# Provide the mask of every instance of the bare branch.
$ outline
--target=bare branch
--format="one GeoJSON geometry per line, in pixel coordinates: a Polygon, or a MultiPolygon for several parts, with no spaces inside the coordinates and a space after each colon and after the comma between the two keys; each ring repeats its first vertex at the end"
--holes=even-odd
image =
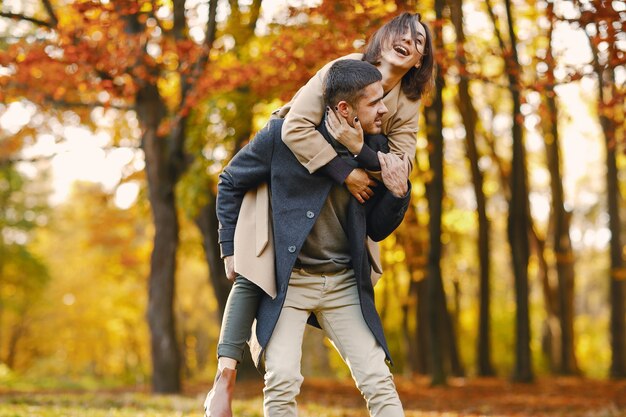
{"type": "MultiPolygon", "coordinates": [[[[205,40],[204,44],[208,48],[209,52],[215,40],[216,36],[217,28],[216,20],[217,12],[216,14],[218,0],[210,0],[209,9],[209,17],[206,31],[205,36],[205,40]]],[[[208,53],[206,55],[208,58],[208,53]]]]}
{"type": "Polygon", "coordinates": [[[250,15],[249,28],[251,32],[254,32],[258,19],[259,19],[262,0],[253,0],[251,7],[250,15]]]}
{"type": "Polygon", "coordinates": [[[210,52],[216,39],[217,25],[216,16],[217,18],[217,6],[218,0],[210,0],[209,7],[209,16],[205,36],[202,53],[195,64],[191,75],[186,80],[183,90],[183,94],[181,104],[181,110],[185,109],[187,105],[187,101],[190,94],[208,62],[210,52]]]}
{"type": "Polygon", "coordinates": [[[31,17],[23,15],[24,14],[5,12],[0,12],[0,17],[11,18],[9,19],[27,21],[35,24],[41,26],[52,29],[56,26],[52,23],[31,17]]]}
{"type": "Polygon", "coordinates": [[[58,153],[54,153],[49,155],[42,155],[30,158],[14,157],[16,158],[0,158],[0,167],[9,166],[18,163],[34,163],[51,160],[58,153]]]}
{"type": "Polygon", "coordinates": [[[67,109],[76,108],[87,108],[91,109],[99,107],[108,108],[119,110],[128,111],[133,110],[133,108],[128,106],[123,106],[110,104],[96,103],[71,102],[63,100],[56,100],[50,97],[46,97],[43,102],[50,105],[61,108],[69,108],[67,109]]]}
{"type": "Polygon", "coordinates": [[[90,103],[88,102],[72,102],[64,100],[55,99],[49,96],[45,96],[39,103],[59,108],[72,109],[80,109],[78,108],[87,109],[93,109],[99,107],[116,109],[117,110],[129,111],[134,109],[132,107],[109,104],[105,104],[97,102],[90,103]]]}
{"type": "Polygon", "coordinates": [[[173,0],[174,24],[173,29],[174,37],[177,39],[183,39],[184,37],[186,27],[185,10],[185,0],[173,0]]]}
{"type": "Polygon", "coordinates": [[[218,0],[210,0],[209,7],[209,16],[205,38],[201,54],[193,66],[192,73],[182,78],[182,86],[180,106],[174,118],[172,123],[174,127],[169,135],[173,144],[173,150],[175,169],[178,174],[184,172],[193,159],[185,153],[184,148],[185,133],[184,128],[192,99],[197,93],[195,89],[196,84],[203,72],[208,62],[210,53],[216,37],[216,26],[217,4],[218,0]]]}
{"type": "MultiPolygon", "coordinates": [[[[91,109],[99,107],[107,108],[111,108],[119,110],[128,111],[133,110],[133,107],[129,106],[124,106],[112,104],[107,104],[99,102],[73,102],[54,98],[49,95],[39,95],[40,99],[36,100],[30,100],[35,104],[41,104],[50,105],[54,107],[71,109],[72,108],[89,108],[91,109]]],[[[5,88],[13,88],[19,91],[23,90],[27,91],[33,87],[23,83],[10,82],[2,86],[5,88]]],[[[22,94],[13,94],[16,96],[23,97],[28,100],[29,100],[29,96],[22,94]]]]}
{"type": "Polygon", "coordinates": [[[55,26],[59,25],[58,24],[58,19],[51,4],[49,0],[42,0],[43,5],[51,19],[51,23],[55,26]]]}
{"type": "Polygon", "coordinates": [[[507,49],[503,39],[502,34],[499,27],[498,20],[494,13],[492,4],[490,0],[486,0],[486,7],[491,20],[494,26],[494,32],[499,43],[502,52],[504,53],[507,49]]]}
{"type": "Polygon", "coordinates": [[[235,22],[241,22],[241,11],[240,9],[238,0],[229,0],[229,3],[231,11],[230,15],[230,19],[235,22]]]}
{"type": "MultiPolygon", "coordinates": [[[[67,151],[61,151],[59,152],[54,152],[49,154],[43,155],[34,156],[29,158],[21,157],[0,157],[0,167],[11,165],[17,163],[36,163],[44,161],[48,161],[61,154],[67,151]]],[[[133,146],[117,145],[113,144],[105,146],[99,148],[103,150],[103,151],[108,152],[120,149],[128,149],[135,150],[139,148],[139,146],[133,146]]]]}

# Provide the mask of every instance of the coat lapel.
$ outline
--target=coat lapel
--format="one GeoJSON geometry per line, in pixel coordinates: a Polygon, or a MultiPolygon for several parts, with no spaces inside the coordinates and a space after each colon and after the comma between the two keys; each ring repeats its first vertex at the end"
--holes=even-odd
{"type": "Polygon", "coordinates": [[[389,123],[392,118],[396,114],[398,106],[398,102],[400,98],[401,90],[401,83],[397,83],[396,86],[383,97],[383,102],[389,111],[384,115],[382,119],[383,125],[383,132],[387,133],[389,129],[389,123]]]}

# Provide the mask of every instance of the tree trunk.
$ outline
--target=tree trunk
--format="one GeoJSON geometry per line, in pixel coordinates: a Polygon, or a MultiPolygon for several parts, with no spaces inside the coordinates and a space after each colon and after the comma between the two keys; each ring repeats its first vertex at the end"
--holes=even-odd
{"type": "Polygon", "coordinates": [[[224,266],[221,256],[218,240],[218,223],[216,215],[216,201],[215,196],[212,191],[208,191],[209,197],[209,201],[200,211],[195,220],[197,226],[202,234],[204,251],[209,270],[209,277],[218,305],[219,318],[223,317],[226,303],[232,284],[226,277],[224,266]]]}
{"type": "Polygon", "coordinates": [[[432,338],[434,333],[431,329],[430,316],[429,317],[430,305],[434,301],[430,299],[429,288],[429,278],[417,282],[416,289],[418,301],[416,312],[416,329],[417,361],[417,372],[424,374],[434,374],[433,367],[434,362],[432,350],[433,346],[432,338]]]}
{"type": "Polygon", "coordinates": [[[578,373],[574,349],[574,329],[573,298],[574,280],[573,256],[569,231],[568,215],[564,207],[563,186],[561,180],[560,155],[556,114],[557,110],[553,92],[549,91],[546,101],[550,123],[550,131],[545,139],[548,164],[551,180],[553,230],[552,243],[556,261],[556,268],[558,281],[557,290],[558,302],[556,303],[558,316],[560,339],[557,366],[557,371],[562,374],[569,375],[578,373]]]}
{"type": "MultiPolygon", "coordinates": [[[[614,44],[617,40],[614,32],[608,32],[614,39],[608,39],[608,48],[601,56],[597,46],[603,38],[602,31],[598,29],[602,21],[595,21],[595,35],[587,34],[592,52],[594,69],[597,77],[598,89],[598,111],[600,124],[605,138],[607,163],[606,182],[607,201],[609,218],[609,226],[611,233],[610,249],[611,269],[609,277],[610,283],[610,296],[611,314],[610,325],[612,360],[609,374],[614,378],[626,378],[626,312],[624,301],[626,294],[626,268],[622,253],[620,207],[620,193],[616,155],[616,149],[618,141],[615,135],[617,124],[610,116],[621,103],[617,97],[613,68],[608,64],[616,52],[614,44]]],[[[613,9],[611,4],[596,2],[594,6],[601,15],[605,23],[610,26],[610,21],[619,21],[619,14],[613,9]]]]}
{"type": "Polygon", "coordinates": [[[551,372],[557,372],[561,365],[560,355],[561,347],[561,328],[559,320],[559,303],[557,291],[550,278],[548,262],[545,255],[546,240],[540,238],[532,223],[530,229],[531,242],[538,260],[538,281],[542,283],[542,288],[546,313],[546,318],[543,324],[541,339],[542,343],[542,349],[548,360],[551,372]]]}
{"type": "Polygon", "coordinates": [[[137,115],[143,126],[142,146],[145,153],[146,169],[149,191],[149,199],[154,219],[155,235],[150,267],[148,311],[148,321],[151,334],[152,366],[153,370],[152,377],[153,391],[159,393],[175,393],[180,391],[180,355],[177,341],[173,308],[175,286],[174,281],[179,228],[177,216],[174,189],[176,181],[169,159],[166,139],[157,135],[157,129],[165,113],[165,108],[156,86],[151,84],[146,84],[139,91],[136,99],[137,115]]]}
{"type": "Polygon", "coordinates": [[[520,110],[521,100],[520,84],[517,80],[521,70],[516,50],[517,40],[514,27],[510,0],[505,0],[510,42],[510,53],[505,59],[512,94],[513,150],[510,184],[511,196],[509,204],[508,231],[509,240],[511,245],[514,275],[515,280],[516,316],[516,361],[513,379],[519,382],[529,382],[533,380],[530,345],[531,337],[530,333],[529,312],[528,266],[529,256],[529,209],[525,151],[522,126],[523,118],[520,110]]]}
{"type": "MultiPolygon", "coordinates": [[[[2,353],[3,343],[5,337],[4,332],[5,327],[4,322],[4,312],[5,308],[3,296],[3,280],[4,274],[3,274],[5,259],[4,249],[3,244],[0,244],[0,361],[2,353]]],[[[5,201],[0,201],[2,203],[2,207],[5,207],[5,201]]],[[[0,193],[0,197],[2,196],[0,193]]]]}
{"type": "MultiPolygon", "coordinates": [[[[593,57],[593,62],[598,84],[598,111],[600,123],[605,138],[607,167],[606,178],[606,186],[609,223],[611,234],[610,248],[611,272],[609,276],[610,284],[610,291],[609,295],[611,308],[610,321],[611,348],[612,356],[610,374],[612,378],[626,378],[626,309],[623,301],[626,296],[626,266],[622,256],[620,202],[620,193],[616,155],[617,140],[615,136],[616,124],[609,116],[609,106],[620,106],[620,100],[614,100],[615,89],[613,68],[606,68],[600,61],[597,39],[588,35],[593,57]],[[617,101],[613,104],[606,104],[612,101],[617,101]]],[[[600,4],[604,16],[615,15],[615,12],[610,5],[600,4]]],[[[614,47],[609,41],[609,51],[614,47]]],[[[596,22],[596,33],[598,33],[598,22],[596,22]]]]}
{"type": "Polygon", "coordinates": [[[443,361],[443,323],[439,320],[442,310],[438,307],[447,302],[439,290],[442,285],[442,280],[440,264],[441,254],[441,227],[443,188],[443,142],[441,121],[442,103],[442,78],[437,76],[437,93],[432,105],[426,110],[429,133],[429,142],[433,147],[429,155],[430,167],[433,172],[433,179],[426,186],[429,205],[429,236],[430,244],[427,268],[429,325],[430,329],[432,372],[432,385],[446,384],[446,376],[443,361]]]}
{"type": "Polygon", "coordinates": [[[561,338],[560,339],[559,363],[558,372],[567,375],[578,374],[579,371],[575,354],[574,337],[574,256],[569,231],[569,223],[570,215],[565,211],[563,185],[561,178],[561,164],[560,145],[558,129],[558,111],[554,89],[554,61],[551,44],[554,24],[553,4],[549,3],[547,7],[547,16],[550,21],[550,27],[548,33],[548,44],[546,60],[548,67],[548,87],[544,99],[547,109],[547,115],[544,114],[544,131],[548,166],[550,174],[550,179],[552,199],[553,239],[553,250],[555,255],[558,286],[558,313],[561,338]]]}
{"type": "Polygon", "coordinates": [[[419,367],[419,351],[417,333],[418,323],[415,323],[415,327],[410,327],[410,316],[416,317],[415,312],[418,300],[417,282],[411,279],[408,290],[407,300],[402,307],[402,326],[404,338],[404,343],[407,356],[409,369],[411,373],[426,373],[419,367]]]}
{"type": "MultiPolygon", "coordinates": [[[[227,300],[232,286],[232,282],[227,280],[218,242],[218,223],[216,215],[216,202],[215,195],[209,190],[209,201],[201,210],[195,220],[196,224],[200,231],[203,237],[203,244],[206,260],[209,267],[209,277],[218,305],[218,320],[222,320],[227,300]]],[[[251,360],[245,360],[238,366],[238,373],[241,378],[246,379],[260,376],[251,360]]],[[[247,344],[245,348],[244,358],[250,356],[247,344]]]]}
{"type": "Polygon", "coordinates": [[[443,325],[445,330],[444,337],[446,347],[445,351],[448,357],[450,365],[450,371],[454,376],[459,377],[465,376],[465,371],[459,356],[457,339],[456,334],[456,327],[451,315],[447,308],[446,297],[442,280],[439,280],[439,287],[438,292],[440,293],[439,298],[444,301],[440,305],[440,314],[443,319],[443,325]]]}
{"type": "Polygon", "coordinates": [[[424,293],[425,274],[424,249],[418,232],[420,228],[414,204],[410,204],[403,223],[395,233],[397,241],[404,249],[407,269],[411,278],[408,290],[407,301],[402,307],[404,336],[408,354],[409,365],[412,372],[424,374],[428,373],[429,352],[428,343],[427,314],[423,314],[426,310],[427,297],[424,293]],[[409,325],[412,314],[415,322],[415,328],[413,331],[409,325]]]}
{"type": "MultiPolygon", "coordinates": [[[[489,239],[490,231],[490,224],[486,211],[486,198],[483,189],[483,176],[478,163],[479,157],[476,142],[476,128],[478,117],[469,92],[469,82],[465,66],[466,62],[463,48],[458,56],[460,64],[460,73],[458,105],[464,124],[466,133],[466,151],[471,170],[473,187],[477,205],[478,225],[478,246],[480,274],[479,297],[479,327],[477,341],[477,373],[481,376],[490,376],[494,374],[491,358],[490,323],[490,243],[489,239]]],[[[451,19],[454,25],[458,44],[462,49],[465,43],[465,36],[463,26],[462,0],[450,0],[451,19]]]]}
{"type": "MultiPolygon", "coordinates": [[[[434,175],[430,182],[426,184],[426,192],[428,200],[429,216],[429,238],[430,242],[427,268],[428,296],[428,309],[430,333],[430,349],[432,365],[432,385],[445,385],[447,378],[444,363],[444,320],[440,320],[442,312],[447,313],[445,295],[441,289],[443,288],[440,263],[441,257],[441,237],[442,205],[444,192],[443,173],[443,97],[444,81],[442,72],[438,71],[436,77],[436,89],[432,103],[425,111],[428,140],[431,146],[429,154],[430,169],[434,175]]],[[[437,48],[443,51],[443,43],[441,25],[436,25],[434,36],[437,48]]],[[[437,20],[441,21],[443,14],[443,0],[435,0],[435,9],[437,20]]]]}
{"type": "Polygon", "coordinates": [[[329,351],[325,343],[326,337],[325,333],[321,330],[310,326],[305,326],[307,327],[304,334],[302,348],[302,374],[305,376],[313,376],[324,377],[332,374],[329,357],[329,351]]]}
{"type": "Polygon", "coordinates": [[[15,324],[12,328],[8,342],[7,352],[6,359],[6,364],[9,369],[15,369],[17,353],[19,352],[18,346],[20,341],[25,334],[27,327],[25,323],[25,319],[23,317],[19,322],[15,324]]]}
{"type": "MultiPolygon", "coordinates": [[[[600,108],[600,120],[604,133],[606,145],[607,171],[607,193],[609,217],[609,227],[611,232],[610,251],[611,264],[610,287],[611,317],[610,321],[612,358],[610,375],[614,378],[626,378],[626,325],[625,318],[626,311],[624,303],[626,280],[620,279],[624,272],[625,267],[622,257],[621,228],[620,208],[619,204],[620,192],[616,159],[616,143],[614,135],[615,129],[614,123],[600,108]]],[[[599,99],[601,107],[604,102],[602,82],[602,73],[599,73],[600,95],[599,99]]],[[[606,78],[612,79],[612,75],[606,75],[606,78]]]]}
{"type": "Polygon", "coordinates": [[[529,312],[528,293],[528,275],[527,271],[529,256],[527,205],[527,191],[525,173],[523,144],[519,142],[521,138],[521,126],[516,126],[513,130],[520,130],[518,139],[514,139],[513,164],[511,176],[511,198],[509,206],[508,231],[509,240],[511,245],[515,283],[516,315],[516,361],[514,379],[519,382],[528,382],[533,379],[531,366],[529,312]]]}

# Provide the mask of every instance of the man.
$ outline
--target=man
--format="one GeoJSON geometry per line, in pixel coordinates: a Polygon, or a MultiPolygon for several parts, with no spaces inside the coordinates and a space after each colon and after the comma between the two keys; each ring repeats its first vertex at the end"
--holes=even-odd
{"type": "MultiPolygon", "coordinates": [[[[296,416],[296,398],[302,381],[300,371],[301,345],[305,325],[310,315],[323,328],[350,368],[357,385],[365,397],[371,416],[403,416],[402,407],[385,360],[390,359],[380,320],[375,310],[366,239],[382,240],[400,224],[407,209],[410,194],[405,162],[393,155],[378,154],[385,188],[379,186],[374,196],[364,205],[359,204],[344,187],[336,184],[329,177],[309,174],[280,139],[282,120],[274,120],[237,154],[221,175],[218,190],[217,212],[220,223],[220,245],[228,269],[232,269],[233,237],[244,194],[265,181],[270,185],[275,257],[276,297],[262,296],[257,314],[256,338],[265,354],[265,372],[264,407],[266,416],[296,416]]],[[[383,103],[382,76],[375,67],[363,61],[342,60],[331,66],[324,83],[324,95],[327,103],[345,123],[360,126],[366,134],[380,134],[382,116],[388,111],[383,103]]],[[[319,129],[323,136],[340,150],[341,145],[337,144],[322,123],[319,129]]],[[[375,148],[382,149],[386,142],[369,142],[375,148]]]]}

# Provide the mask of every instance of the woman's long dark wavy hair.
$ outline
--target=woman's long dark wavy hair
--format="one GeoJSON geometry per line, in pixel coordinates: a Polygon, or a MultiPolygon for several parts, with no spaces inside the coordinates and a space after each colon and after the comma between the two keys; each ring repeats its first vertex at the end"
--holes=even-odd
{"type": "Polygon", "coordinates": [[[417,36],[416,22],[420,22],[424,28],[426,36],[423,55],[420,68],[413,67],[404,75],[401,81],[401,88],[406,97],[413,101],[418,100],[427,92],[432,88],[434,80],[434,52],[431,32],[427,25],[420,21],[421,17],[419,13],[414,14],[405,12],[397,16],[376,31],[366,46],[363,60],[367,61],[377,66],[380,62],[383,47],[387,41],[403,36],[407,29],[410,29],[414,40],[417,36]]]}

